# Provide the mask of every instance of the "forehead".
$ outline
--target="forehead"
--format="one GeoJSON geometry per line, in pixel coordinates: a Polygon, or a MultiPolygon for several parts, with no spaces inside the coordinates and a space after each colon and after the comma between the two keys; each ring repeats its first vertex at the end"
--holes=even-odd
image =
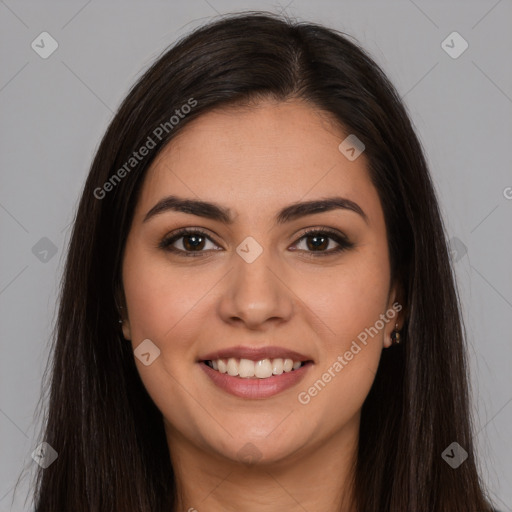
{"type": "Polygon", "coordinates": [[[367,206],[369,216],[379,213],[378,197],[369,177],[364,153],[354,161],[348,160],[337,147],[348,136],[331,116],[299,100],[284,102],[269,100],[249,108],[230,107],[207,112],[191,122],[164,148],[148,170],[142,189],[138,207],[140,216],[164,195],[175,195],[226,204],[237,216],[259,217],[267,209],[275,211],[284,204],[326,196],[342,195],[367,206]]]}

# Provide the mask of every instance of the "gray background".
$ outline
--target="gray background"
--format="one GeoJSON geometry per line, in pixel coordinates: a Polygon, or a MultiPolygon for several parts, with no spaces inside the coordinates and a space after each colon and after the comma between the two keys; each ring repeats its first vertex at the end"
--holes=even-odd
{"type": "Polygon", "coordinates": [[[0,512],[30,510],[30,502],[23,504],[28,488],[28,473],[36,467],[30,456],[39,440],[40,417],[34,417],[47,356],[50,331],[55,320],[56,296],[69,234],[69,225],[96,146],[115,110],[133,82],[162,51],[178,37],[220,13],[251,9],[279,12],[322,23],[355,36],[384,69],[404,99],[427,155],[453,249],[453,256],[468,335],[478,452],[483,479],[489,486],[497,506],[503,511],[512,511],[512,380],[511,375],[512,255],[512,66],[512,0],[430,2],[417,0],[389,1],[322,1],[284,0],[281,4],[261,1],[194,0],[186,2],[141,1],[35,2],[0,0],[0,170],[0,224],[2,237],[0,275],[0,512]],[[51,34],[60,46],[48,59],[42,59],[30,46],[43,30],[51,34]],[[468,49],[457,58],[450,57],[440,44],[455,30],[469,43],[468,49]],[[23,467],[27,469],[15,495],[12,490],[23,467]]]}

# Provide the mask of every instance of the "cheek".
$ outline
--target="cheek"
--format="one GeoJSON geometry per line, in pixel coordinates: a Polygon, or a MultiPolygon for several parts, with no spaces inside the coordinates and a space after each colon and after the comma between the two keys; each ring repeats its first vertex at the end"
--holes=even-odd
{"type": "Polygon", "coordinates": [[[134,250],[126,256],[123,272],[123,281],[129,316],[132,339],[135,344],[145,338],[154,339],[156,343],[165,345],[173,336],[174,332],[179,331],[188,321],[204,292],[204,281],[199,285],[193,275],[173,267],[161,259],[152,258],[142,250],[134,250]]]}
{"type": "MultiPolygon", "coordinates": [[[[295,292],[307,307],[305,308],[317,328],[315,330],[322,339],[322,343],[332,351],[344,351],[359,334],[372,327],[386,310],[389,290],[389,271],[387,258],[383,258],[378,251],[371,250],[369,245],[351,254],[341,264],[334,267],[329,271],[316,273],[313,279],[297,279],[293,287],[295,292]]],[[[379,321],[380,331],[382,326],[379,321]]]]}
{"type": "Polygon", "coordinates": [[[134,349],[145,339],[151,340],[161,352],[150,365],[146,366],[135,357],[136,365],[144,386],[160,411],[174,424],[193,425],[193,415],[189,414],[187,407],[190,407],[190,396],[184,392],[180,383],[187,382],[194,361],[191,351],[195,348],[190,341],[195,334],[192,329],[200,329],[201,321],[198,317],[200,300],[205,291],[202,286],[190,286],[194,281],[193,277],[151,258],[142,250],[136,249],[127,253],[123,268],[123,284],[128,309],[132,343],[134,349]]]}
{"type": "Polygon", "coordinates": [[[314,417],[319,417],[327,429],[334,430],[350,421],[362,406],[372,386],[378,367],[383,347],[384,324],[379,320],[386,302],[386,290],[379,291],[375,286],[366,290],[354,283],[354,288],[349,292],[343,292],[331,297],[338,305],[326,322],[334,333],[322,334],[319,341],[323,348],[316,372],[301,388],[302,395],[297,396],[298,401],[306,407],[314,417]]]}
{"type": "Polygon", "coordinates": [[[321,320],[322,330],[316,332],[323,349],[316,373],[300,390],[304,393],[298,401],[311,411],[323,411],[320,415],[331,428],[350,420],[361,407],[373,383],[382,351],[385,322],[381,321],[381,315],[386,313],[387,299],[389,288],[389,271],[387,258],[382,258],[380,250],[371,250],[372,245],[367,245],[329,273],[314,281],[315,287],[304,288],[300,293],[308,297],[307,304],[321,320]]]}
{"type": "Polygon", "coordinates": [[[302,394],[297,397],[305,415],[303,421],[313,421],[320,427],[332,432],[338,430],[340,426],[348,424],[359,412],[372,386],[378,361],[378,354],[374,351],[365,350],[357,355],[340,370],[336,372],[336,367],[332,363],[323,368],[324,372],[315,379],[308,383],[300,390],[302,394]]]}

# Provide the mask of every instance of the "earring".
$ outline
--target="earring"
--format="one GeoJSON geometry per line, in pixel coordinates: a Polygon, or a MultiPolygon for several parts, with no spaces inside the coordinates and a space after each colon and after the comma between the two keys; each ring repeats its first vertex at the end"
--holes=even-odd
{"type": "Polygon", "coordinates": [[[398,328],[398,323],[396,323],[395,326],[395,330],[391,333],[391,337],[392,345],[396,345],[400,343],[400,331],[398,328]]]}

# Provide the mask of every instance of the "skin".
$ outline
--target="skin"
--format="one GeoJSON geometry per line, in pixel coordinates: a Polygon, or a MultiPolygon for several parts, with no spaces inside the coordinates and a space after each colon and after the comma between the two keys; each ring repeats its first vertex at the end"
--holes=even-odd
{"type": "MultiPolygon", "coordinates": [[[[369,178],[365,154],[350,162],[337,147],[347,135],[328,115],[297,99],[280,102],[268,99],[251,108],[230,108],[209,112],[192,121],[160,154],[148,171],[135,212],[123,259],[123,284],[127,311],[122,333],[135,347],[148,338],[162,351],[149,367],[134,359],[147,391],[163,414],[170,454],[180,493],[179,510],[216,511],[333,511],[333,504],[350,512],[352,466],[356,457],[361,408],[373,382],[382,350],[390,345],[390,336],[397,322],[402,327],[400,315],[395,315],[362,349],[324,388],[305,405],[298,401],[297,394],[310,388],[349,348],[360,333],[371,326],[400,299],[398,285],[391,283],[386,228],[379,197],[369,178]],[[216,387],[200,368],[197,359],[208,352],[238,345],[289,347],[315,360],[303,382],[275,396],[260,400],[235,397],[216,387]],[[181,212],[166,211],[143,223],[144,216],[161,198],[170,195],[219,203],[232,211],[236,221],[231,225],[181,212]],[[368,217],[368,223],[354,211],[341,209],[314,214],[274,227],[275,212],[291,203],[329,197],[335,193],[358,203],[368,217]],[[161,239],[182,227],[201,228],[212,238],[201,247],[202,257],[185,257],[157,247],[161,239]],[[305,228],[320,228],[326,226],[344,233],[355,246],[332,256],[314,256],[339,246],[333,239],[316,253],[310,237],[301,239],[305,228]],[[250,264],[237,254],[236,247],[249,235],[263,247],[263,253],[250,264]],[[252,464],[241,463],[238,452],[249,442],[257,448],[259,460],[252,464]]],[[[172,246],[191,252],[190,239],[179,238],[172,246]]]]}

